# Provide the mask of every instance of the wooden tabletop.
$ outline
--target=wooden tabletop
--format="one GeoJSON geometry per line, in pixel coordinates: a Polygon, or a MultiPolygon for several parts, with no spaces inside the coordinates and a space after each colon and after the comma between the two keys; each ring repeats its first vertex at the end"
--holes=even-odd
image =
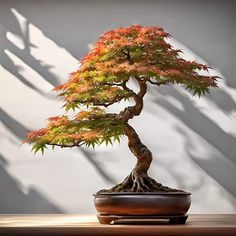
{"type": "Polygon", "coordinates": [[[125,224],[120,225],[103,225],[99,224],[95,216],[74,215],[66,214],[62,214],[60,215],[0,215],[0,235],[8,236],[9,235],[32,235],[30,236],[39,235],[54,235],[58,236],[67,235],[67,236],[74,235],[84,235],[88,236],[93,235],[99,236],[100,235],[114,235],[112,236],[123,235],[135,236],[144,235],[166,236],[170,235],[193,236],[199,235],[216,236],[218,235],[223,236],[236,236],[236,215],[190,215],[186,224],[182,225],[156,224],[129,225],[125,224]]]}

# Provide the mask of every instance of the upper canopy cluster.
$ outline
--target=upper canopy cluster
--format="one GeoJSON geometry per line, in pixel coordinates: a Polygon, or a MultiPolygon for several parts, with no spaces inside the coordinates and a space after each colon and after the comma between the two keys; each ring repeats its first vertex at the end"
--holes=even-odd
{"type": "MultiPolygon", "coordinates": [[[[70,74],[70,78],[66,83],[59,86],[53,90],[62,92],[58,95],[64,100],[66,110],[78,108],[81,104],[91,108],[87,111],[80,111],[77,115],[75,119],[71,120],[66,116],[49,118],[49,122],[46,128],[31,132],[28,135],[27,141],[34,144],[34,150],[44,149],[48,145],[56,145],[67,147],[78,146],[82,144],[92,145],[104,142],[112,142],[111,137],[118,139],[119,135],[125,134],[125,124],[128,120],[117,119],[117,114],[113,114],[107,113],[97,106],[102,106],[106,107],[124,99],[134,98],[135,102],[140,101],[146,92],[146,89],[137,94],[126,86],[127,81],[132,78],[136,79],[140,85],[148,82],[155,85],[174,84],[182,84],[188,89],[192,90],[194,94],[201,95],[209,91],[209,87],[217,86],[216,81],[217,77],[202,75],[199,72],[203,70],[207,71],[209,67],[205,65],[192,61],[187,61],[180,57],[181,50],[172,49],[174,48],[164,40],[171,36],[159,27],[143,27],[139,25],[124,28],[120,28],[104,33],[95,44],[92,50],[82,59],[81,64],[78,70],[70,74]]],[[[137,115],[141,112],[136,110],[133,114],[137,115]]],[[[132,112],[132,109],[126,109],[123,114],[127,111],[132,112]]]]}
{"type": "Polygon", "coordinates": [[[187,88],[200,95],[208,91],[210,86],[216,86],[216,77],[212,76],[203,76],[198,73],[199,70],[208,70],[208,66],[194,62],[187,61],[178,56],[182,51],[171,48],[173,47],[164,40],[170,35],[161,28],[157,27],[143,27],[138,25],[125,28],[120,28],[107,32],[103,34],[90,52],[84,57],[78,70],[70,74],[70,78],[66,83],[55,88],[56,91],[62,90],[63,91],[59,96],[63,97],[67,109],[75,107],[81,103],[89,105],[96,105],[107,106],[124,99],[130,98],[134,95],[132,91],[123,86],[130,78],[135,77],[157,84],[178,83],[185,85],[187,88]]]}

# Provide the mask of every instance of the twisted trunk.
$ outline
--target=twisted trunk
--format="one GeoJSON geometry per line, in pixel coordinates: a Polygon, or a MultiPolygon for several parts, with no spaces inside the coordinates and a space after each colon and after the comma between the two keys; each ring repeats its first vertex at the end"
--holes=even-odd
{"type": "Polygon", "coordinates": [[[153,179],[149,177],[147,173],[149,168],[152,161],[152,154],[148,148],[142,143],[135,130],[127,123],[126,129],[126,133],[125,133],[128,138],[128,144],[129,148],[134,155],[137,159],[137,163],[131,173],[127,176],[123,182],[107,190],[102,190],[99,192],[161,192],[175,192],[181,190],[172,189],[165,186],[157,182],[153,179]]]}
{"type": "Polygon", "coordinates": [[[130,191],[133,192],[137,191],[138,192],[142,192],[151,191],[151,187],[149,183],[150,182],[149,178],[147,174],[149,168],[152,161],[152,154],[151,152],[141,141],[135,130],[128,124],[127,123],[126,132],[127,133],[125,133],[128,138],[128,146],[131,151],[137,159],[137,162],[134,168],[131,173],[124,182],[123,186],[124,185],[131,185],[130,191]]]}
{"type": "MultiPolygon", "coordinates": [[[[134,106],[130,106],[126,108],[118,114],[117,118],[122,121],[127,122],[135,116],[138,116],[141,112],[143,108],[143,98],[147,91],[147,85],[145,80],[140,80],[139,78],[135,78],[139,85],[140,89],[140,91],[136,94],[133,96],[135,103],[135,105],[134,106]]],[[[129,90],[133,92],[133,91],[127,88],[125,83],[124,85],[123,83],[123,87],[125,90],[129,90]]]]}
{"type": "Polygon", "coordinates": [[[135,130],[128,124],[127,123],[126,134],[128,138],[128,144],[129,148],[133,154],[134,154],[137,159],[137,163],[135,167],[132,172],[132,173],[141,175],[145,174],[146,175],[152,161],[152,154],[150,151],[141,141],[135,130]]]}
{"type": "MultiPolygon", "coordinates": [[[[123,182],[107,190],[102,190],[98,192],[153,192],[164,191],[168,192],[173,191],[180,191],[163,186],[157,182],[153,179],[149,177],[147,173],[149,168],[152,161],[152,154],[148,148],[142,143],[138,135],[134,129],[128,124],[128,120],[133,118],[134,116],[138,116],[141,112],[143,108],[143,98],[147,90],[146,81],[138,78],[135,78],[138,83],[140,87],[140,91],[134,95],[135,104],[134,106],[130,106],[126,108],[117,115],[117,119],[124,121],[126,123],[126,127],[125,134],[128,138],[128,144],[129,148],[134,155],[137,159],[137,163],[132,171],[129,176],[127,176],[123,182]]],[[[129,90],[124,83],[123,85],[124,89],[129,90]]]]}

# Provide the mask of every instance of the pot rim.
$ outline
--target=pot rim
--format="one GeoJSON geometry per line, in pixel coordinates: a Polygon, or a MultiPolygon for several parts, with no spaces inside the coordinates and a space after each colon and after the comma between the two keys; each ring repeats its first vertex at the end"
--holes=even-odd
{"type": "Polygon", "coordinates": [[[101,195],[117,196],[118,195],[136,195],[140,196],[145,195],[143,196],[148,195],[191,195],[191,193],[189,192],[105,192],[103,193],[94,193],[93,196],[95,197],[101,195]]]}

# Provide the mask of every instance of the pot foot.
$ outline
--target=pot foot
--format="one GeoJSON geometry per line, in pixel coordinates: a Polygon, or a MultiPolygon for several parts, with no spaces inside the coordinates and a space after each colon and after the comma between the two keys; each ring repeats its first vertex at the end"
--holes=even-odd
{"type": "Polygon", "coordinates": [[[186,221],[188,217],[189,216],[185,214],[183,215],[136,215],[108,215],[98,214],[97,217],[100,223],[103,224],[162,224],[160,223],[165,224],[167,223],[172,224],[185,224],[186,221]]]}

